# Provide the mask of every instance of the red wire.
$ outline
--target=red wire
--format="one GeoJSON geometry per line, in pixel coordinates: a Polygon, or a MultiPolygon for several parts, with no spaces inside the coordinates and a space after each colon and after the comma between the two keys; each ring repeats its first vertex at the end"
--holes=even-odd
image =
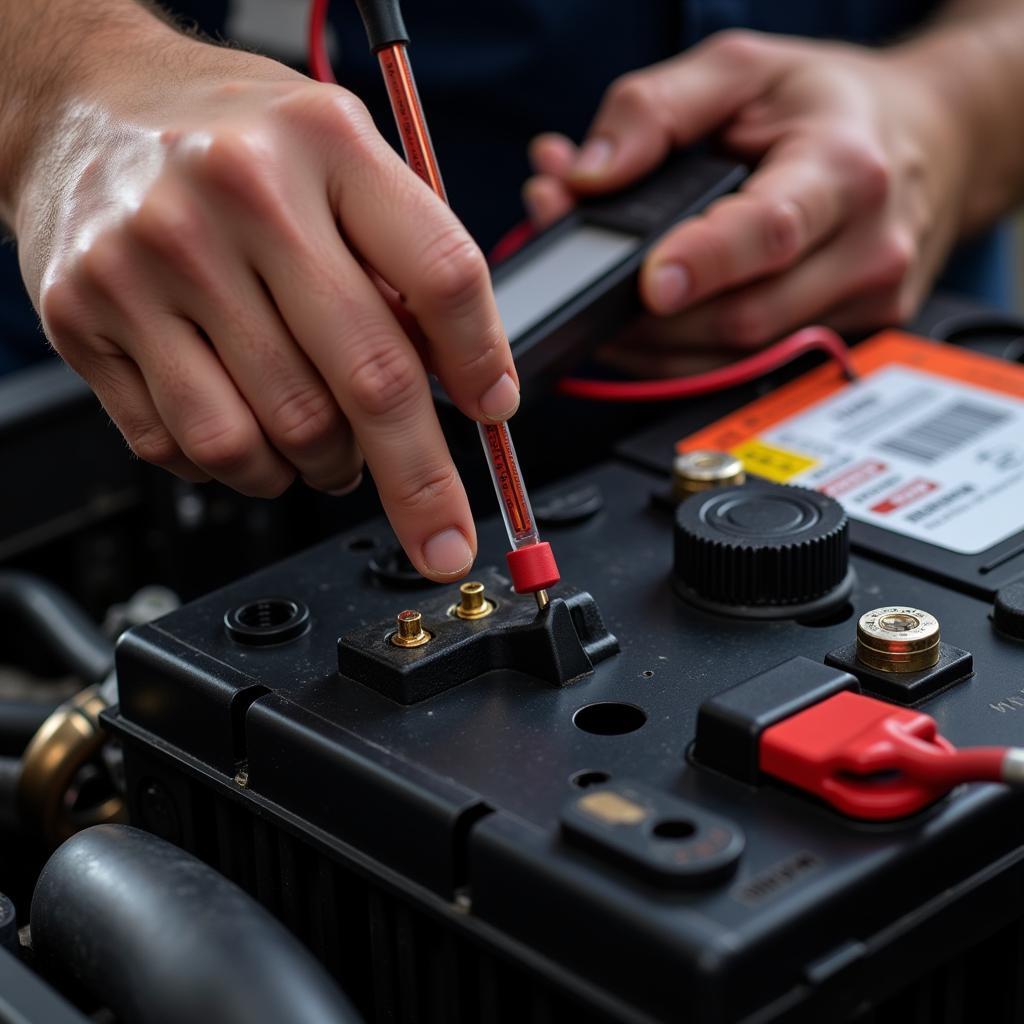
{"type": "Polygon", "coordinates": [[[811,351],[823,351],[840,365],[847,376],[854,379],[857,375],[852,362],[849,348],[837,333],[825,326],[812,326],[801,329],[761,352],[723,368],[698,375],[660,380],[612,381],[567,378],[560,381],[558,388],[561,393],[577,398],[609,402],[653,402],[700,396],[738,386],[758,378],[811,351]]]}
{"type": "Polygon", "coordinates": [[[307,39],[308,49],[308,62],[313,78],[321,82],[336,84],[326,45],[326,22],[330,0],[312,0],[310,8],[307,39]]]}

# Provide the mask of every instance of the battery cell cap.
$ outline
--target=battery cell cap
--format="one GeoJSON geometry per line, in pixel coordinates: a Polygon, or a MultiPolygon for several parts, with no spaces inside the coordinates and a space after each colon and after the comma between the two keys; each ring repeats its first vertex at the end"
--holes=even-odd
{"type": "Polygon", "coordinates": [[[920,609],[903,606],[889,606],[869,611],[860,617],[857,628],[857,660],[869,667],[883,672],[896,673],[916,672],[932,667],[938,662],[940,653],[940,628],[937,619],[929,613],[920,609]]]}
{"type": "Polygon", "coordinates": [[[517,593],[523,594],[534,593],[552,586],[559,581],[560,576],[550,544],[546,542],[539,542],[508,552],[506,557],[514,588],[517,593]]]}

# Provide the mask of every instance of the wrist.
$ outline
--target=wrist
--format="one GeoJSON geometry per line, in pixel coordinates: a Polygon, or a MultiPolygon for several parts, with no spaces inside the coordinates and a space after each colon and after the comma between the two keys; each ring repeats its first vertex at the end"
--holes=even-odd
{"type": "Polygon", "coordinates": [[[959,214],[960,235],[969,235],[988,226],[1012,205],[1020,174],[1019,159],[1013,159],[1019,143],[1006,128],[1016,119],[1007,106],[1006,86],[1000,75],[1005,46],[998,38],[998,25],[960,22],[941,26],[932,32],[886,51],[889,62],[908,76],[908,81],[919,83],[934,102],[939,123],[947,138],[944,156],[961,161],[963,185],[959,214]]]}
{"type": "Polygon", "coordinates": [[[170,25],[134,2],[93,3],[83,12],[76,1],[70,4],[58,3],[45,12],[33,11],[35,21],[25,17],[13,28],[20,33],[12,50],[18,57],[6,73],[10,80],[0,82],[0,141],[0,220],[17,229],[20,209],[33,181],[45,176],[52,161],[74,150],[84,131],[121,96],[136,95],[154,80],[154,69],[180,47],[209,48],[180,34],[170,25]]]}

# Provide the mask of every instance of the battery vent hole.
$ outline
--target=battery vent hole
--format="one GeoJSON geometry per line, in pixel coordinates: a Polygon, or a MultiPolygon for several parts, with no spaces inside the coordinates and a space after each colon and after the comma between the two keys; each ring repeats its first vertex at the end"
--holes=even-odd
{"type": "Polygon", "coordinates": [[[226,614],[224,620],[226,630],[235,641],[249,645],[262,646],[287,642],[301,635],[308,629],[310,618],[308,608],[300,602],[282,597],[268,597],[251,601],[230,610],[226,614]]]}
{"type": "Polygon", "coordinates": [[[611,777],[608,773],[596,770],[584,770],[573,775],[570,780],[572,784],[580,788],[586,788],[606,783],[610,781],[611,777]]]}
{"type": "Polygon", "coordinates": [[[647,716],[642,709],[634,705],[615,702],[600,702],[580,708],[573,717],[574,725],[583,731],[597,735],[622,735],[638,730],[645,724],[647,716]]]}
{"type": "Polygon", "coordinates": [[[296,610],[295,605],[291,602],[270,599],[257,601],[244,606],[239,610],[238,619],[244,625],[255,629],[266,630],[275,628],[280,626],[292,618],[296,610]]]}
{"type": "Polygon", "coordinates": [[[659,838],[669,840],[681,840],[691,838],[696,833],[696,826],[690,821],[683,819],[672,819],[658,822],[652,830],[654,835],[659,838]]]}

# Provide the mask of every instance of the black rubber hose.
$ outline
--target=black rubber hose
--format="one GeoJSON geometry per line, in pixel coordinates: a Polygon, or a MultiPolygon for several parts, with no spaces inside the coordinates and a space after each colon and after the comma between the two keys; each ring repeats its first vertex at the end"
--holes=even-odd
{"type": "Polygon", "coordinates": [[[146,832],[123,825],[101,825],[87,829],[65,842],[46,863],[33,895],[30,920],[33,948],[45,969],[65,971],[112,1010],[119,1021],[132,1024],[353,1024],[361,1019],[319,963],[281,924],[244,892],[193,856],[146,832]]]}
{"type": "Polygon", "coordinates": [[[35,701],[0,701],[0,756],[19,756],[40,727],[59,705],[35,701]]]}
{"type": "Polygon", "coordinates": [[[88,684],[100,682],[109,674],[114,661],[113,644],[75,602],[65,593],[47,580],[34,574],[15,570],[1,570],[0,575],[0,610],[14,615],[48,647],[66,669],[78,675],[88,684]]]}
{"type": "Polygon", "coordinates": [[[11,830],[16,828],[18,823],[16,794],[22,766],[20,758],[0,757],[0,830],[11,830]]]}

